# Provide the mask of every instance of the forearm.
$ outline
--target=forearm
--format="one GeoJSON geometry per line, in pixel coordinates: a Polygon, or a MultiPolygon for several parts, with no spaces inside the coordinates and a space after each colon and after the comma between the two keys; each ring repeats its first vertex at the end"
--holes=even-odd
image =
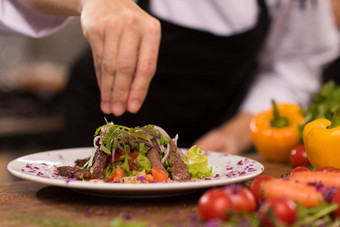
{"type": "MultiPolygon", "coordinates": [[[[21,4],[31,9],[43,14],[55,15],[74,16],[78,16],[81,14],[82,8],[83,5],[86,0],[18,0],[21,4]]],[[[96,1],[98,0],[93,0],[96,1]]]]}
{"type": "Polygon", "coordinates": [[[331,3],[332,3],[332,7],[334,15],[335,21],[337,25],[337,26],[340,30],[340,0],[332,0],[331,3]]]}

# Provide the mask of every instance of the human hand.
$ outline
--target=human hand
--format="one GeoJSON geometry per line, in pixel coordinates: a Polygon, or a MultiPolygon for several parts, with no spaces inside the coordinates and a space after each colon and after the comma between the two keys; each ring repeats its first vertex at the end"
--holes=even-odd
{"type": "Polygon", "coordinates": [[[249,125],[253,115],[246,113],[238,113],[235,117],[218,128],[212,130],[197,140],[194,144],[195,144],[205,150],[212,151],[216,151],[229,154],[238,154],[250,148],[252,143],[251,137],[249,129],[249,125]]]}
{"type": "Polygon", "coordinates": [[[117,116],[121,115],[126,111],[134,113],[139,110],[147,94],[148,88],[156,69],[161,32],[159,21],[154,18],[142,10],[136,3],[131,0],[103,0],[99,1],[93,0],[84,0],[81,13],[81,24],[85,38],[88,40],[92,50],[96,75],[101,94],[101,108],[104,113],[108,114],[112,113],[117,116]]]}

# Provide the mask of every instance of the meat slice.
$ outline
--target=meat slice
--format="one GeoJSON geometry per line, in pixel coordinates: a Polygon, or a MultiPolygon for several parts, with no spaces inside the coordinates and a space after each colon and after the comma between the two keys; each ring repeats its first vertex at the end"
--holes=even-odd
{"type": "Polygon", "coordinates": [[[170,143],[169,159],[170,158],[171,165],[170,170],[171,168],[171,175],[173,180],[182,181],[190,180],[190,176],[189,171],[187,166],[181,159],[178,155],[178,151],[177,153],[178,148],[172,140],[170,143]]]}
{"type": "Polygon", "coordinates": [[[153,167],[154,167],[167,173],[167,172],[164,167],[161,163],[159,156],[159,155],[158,151],[154,148],[152,148],[148,151],[147,155],[147,159],[148,158],[152,166],[153,167]]]}
{"type": "Polygon", "coordinates": [[[59,175],[66,177],[75,177],[75,178],[83,180],[83,179],[87,179],[91,177],[90,171],[86,169],[82,169],[74,167],[68,166],[59,166],[61,167],[57,167],[57,169],[59,173],[59,175]]]}
{"type": "Polygon", "coordinates": [[[92,177],[96,179],[103,179],[104,177],[104,172],[106,165],[107,158],[110,157],[107,154],[102,151],[99,151],[96,156],[95,159],[95,161],[93,165],[92,177]]]}
{"type": "Polygon", "coordinates": [[[77,177],[76,178],[81,180],[85,179],[85,180],[90,178],[91,176],[90,170],[86,169],[76,169],[73,174],[73,177],[77,177]]]}
{"type": "Polygon", "coordinates": [[[72,177],[73,175],[73,173],[75,169],[75,167],[69,166],[59,166],[61,167],[57,167],[57,169],[59,173],[60,176],[68,177],[72,177]]]}
{"type": "Polygon", "coordinates": [[[90,158],[89,156],[89,158],[81,159],[77,159],[75,162],[75,166],[82,167],[83,167],[90,158]]]}

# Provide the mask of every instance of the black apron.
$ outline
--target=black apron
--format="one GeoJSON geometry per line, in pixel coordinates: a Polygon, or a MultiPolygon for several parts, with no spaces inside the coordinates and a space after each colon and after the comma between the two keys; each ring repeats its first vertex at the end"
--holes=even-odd
{"type": "MultiPolygon", "coordinates": [[[[191,146],[194,141],[207,132],[231,118],[236,112],[243,99],[256,73],[258,56],[260,50],[267,35],[270,21],[267,8],[264,0],[257,0],[260,9],[256,26],[246,32],[226,37],[214,35],[208,32],[187,28],[161,20],[162,32],[162,37],[156,74],[151,83],[147,97],[140,111],[136,114],[127,113],[120,117],[106,116],[109,121],[128,126],[140,126],[148,124],[156,124],[163,128],[173,137],[179,133],[179,146],[184,147],[191,146]]],[[[91,51],[87,50],[85,54],[77,61],[71,73],[70,80],[65,92],[67,128],[65,136],[67,140],[65,146],[86,146],[92,142],[94,130],[104,123],[104,115],[100,110],[100,95],[94,72],[91,51]]],[[[144,10],[148,11],[148,1],[143,1],[138,2],[144,10]]]]}

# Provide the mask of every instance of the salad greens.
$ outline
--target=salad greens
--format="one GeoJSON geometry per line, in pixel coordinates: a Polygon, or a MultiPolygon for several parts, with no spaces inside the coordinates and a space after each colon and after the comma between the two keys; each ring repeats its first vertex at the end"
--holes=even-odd
{"type": "Polygon", "coordinates": [[[305,125],[310,122],[316,119],[322,118],[326,119],[331,120],[333,115],[335,111],[340,105],[340,85],[337,85],[334,81],[330,81],[323,84],[323,85],[316,95],[315,95],[311,104],[308,108],[303,110],[303,113],[305,117],[304,123],[299,127],[300,140],[302,143],[302,132],[305,125]]]}
{"type": "Polygon", "coordinates": [[[146,173],[150,173],[151,171],[151,164],[148,158],[144,155],[140,153],[139,153],[137,157],[136,162],[137,168],[142,169],[144,169],[146,173]]]}
{"type": "Polygon", "coordinates": [[[68,166],[57,167],[60,175],[75,178],[79,180],[86,180],[101,179],[107,182],[134,183],[141,183],[171,181],[187,181],[197,177],[198,179],[211,176],[212,172],[212,167],[208,168],[208,156],[202,156],[202,149],[194,146],[184,155],[181,149],[177,147],[177,135],[173,140],[161,127],[151,124],[141,127],[128,127],[105,121],[107,123],[96,129],[93,142],[94,146],[94,153],[87,159],[78,161],[83,164],[72,167],[68,166]]]}
{"type": "Polygon", "coordinates": [[[106,122],[108,123],[98,128],[95,133],[95,138],[101,137],[101,149],[110,156],[112,151],[118,148],[122,150],[129,151],[132,149],[137,149],[145,155],[152,146],[156,145],[161,147],[170,142],[171,138],[161,133],[156,129],[154,125],[148,125],[141,127],[134,127],[130,128],[128,127],[106,122]]]}
{"type": "MultiPolygon", "coordinates": [[[[162,133],[160,128],[153,125],[148,125],[141,127],[128,127],[111,123],[106,121],[106,124],[98,128],[95,132],[94,146],[108,155],[111,155],[113,160],[118,158],[121,161],[118,163],[119,167],[123,169],[126,176],[132,176],[133,174],[131,168],[132,157],[131,153],[134,152],[136,157],[136,168],[141,171],[144,170],[146,174],[151,172],[151,164],[149,160],[146,156],[147,152],[153,147],[157,147],[163,153],[165,150],[164,146],[170,142],[171,138],[166,133],[162,133]],[[117,151],[122,151],[119,156],[115,155],[117,151]]],[[[105,179],[109,179],[111,175],[115,172],[115,168],[109,165],[105,170],[105,179]]],[[[86,165],[87,169],[92,165],[86,165]]]]}
{"type": "Polygon", "coordinates": [[[182,159],[184,162],[188,167],[191,178],[202,178],[211,176],[212,172],[212,167],[208,168],[208,158],[206,155],[202,155],[202,148],[200,148],[194,145],[188,151],[186,155],[182,159]]]}
{"type": "Polygon", "coordinates": [[[299,220],[296,224],[296,226],[307,226],[308,224],[315,223],[317,220],[320,224],[328,225],[326,226],[330,226],[333,221],[331,216],[331,212],[335,211],[338,207],[338,205],[336,204],[332,204],[322,203],[318,206],[313,208],[307,208],[301,205],[300,203],[296,202],[298,209],[298,220],[299,220]]]}

